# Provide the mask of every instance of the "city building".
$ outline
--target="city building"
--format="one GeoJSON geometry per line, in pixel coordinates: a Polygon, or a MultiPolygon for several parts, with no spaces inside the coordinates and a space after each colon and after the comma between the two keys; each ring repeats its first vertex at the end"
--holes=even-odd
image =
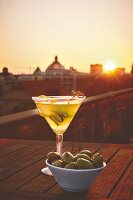
{"type": "Polygon", "coordinates": [[[0,80],[5,80],[6,81],[10,80],[14,80],[15,78],[13,74],[9,72],[7,67],[4,67],[2,70],[1,74],[0,72],[0,80]]]}
{"type": "Polygon", "coordinates": [[[32,81],[22,81],[18,83],[18,87],[23,91],[30,96],[30,98],[33,96],[45,95],[49,96],[54,95],[54,96],[59,95],[63,95],[63,92],[64,90],[60,83],[59,84],[58,80],[50,79],[52,80],[42,80],[34,81],[36,80],[32,81]]]}
{"type": "Polygon", "coordinates": [[[5,78],[10,76],[12,74],[8,72],[8,68],[6,67],[4,67],[2,72],[0,74],[1,76],[5,77],[5,78]]]}
{"type": "Polygon", "coordinates": [[[93,75],[102,75],[103,73],[103,68],[102,64],[91,64],[90,67],[90,74],[93,75]]]}
{"type": "Polygon", "coordinates": [[[115,70],[116,75],[124,75],[125,73],[125,68],[117,67],[115,70]]]}
{"type": "Polygon", "coordinates": [[[65,67],[58,61],[58,57],[56,56],[55,55],[55,59],[53,63],[48,66],[44,74],[44,79],[49,80],[54,79],[59,81],[59,82],[63,87],[66,92],[70,93],[71,90],[75,90],[76,88],[76,79],[78,72],[72,67],[68,68],[70,69],[65,69],[65,67]]]}
{"type": "Polygon", "coordinates": [[[42,80],[44,77],[44,72],[41,71],[38,65],[36,69],[33,73],[35,81],[36,80],[42,80]]]}
{"type": "Polygon", "coordinates": [[[2,95],[1,96],[0,107],[3,109],[0,111],[0,115],[4,114],[5,115],[12,113],[18,112],[22,111],[27,110],[30,108],[31,108],[31,100],[30,95],[29,95],[22,90],[19,89],[21,88],[15,88],[17,89],[12,89],[2,95]]]}

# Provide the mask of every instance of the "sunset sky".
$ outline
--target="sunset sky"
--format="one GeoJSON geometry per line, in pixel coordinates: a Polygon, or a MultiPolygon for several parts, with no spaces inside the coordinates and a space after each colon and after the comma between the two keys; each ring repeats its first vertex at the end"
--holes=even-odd
{"type": "Polygon", "coordinates": [[[117,66],[126,68],[126,72],[130,72],[133,59],[133,0],[0,0],[0,72],[5,65],[9,70],[9,72],[16,73],[31,73],[38,65],[42,71],[45,71],[46,67],[53,62],[55,55],[57,55],[60,62],[64,65],[66,69],[72,66],[76,68],[79,71],[89,72],[89,66],[96,63],[103,64],[109,61],[115,62],[117,66]]]}

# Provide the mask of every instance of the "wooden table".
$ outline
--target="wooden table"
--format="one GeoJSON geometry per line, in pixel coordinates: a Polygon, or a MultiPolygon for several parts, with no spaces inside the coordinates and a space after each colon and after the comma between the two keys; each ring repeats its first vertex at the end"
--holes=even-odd
{"type": "MultiPolygon", "coordinates": [[[[63,191],[57,184],[52,176],[47,176],[41,173],[41,168],[45,167],[45,161],[47,153],[55,150],[55,142],[22,140],[10,139],[0,139],[0,200],[26,200],[57,199],[61,200],[62,199],[72,200],[76,199],[101,200],[109,199],[126,200],[133,200],[133,144],[105,144],[102,150],[102,154],[107,164],[106,168],[104,170],[98,177],[91,187],[85,192],[75,193],[63,191]]],[[[89,149],[95,152],[99,150],[101,144],[93,143],[83,143],[82,146],[83,149],[89,149]]],[[[64,143],[64,149],[70,151],[72,148],[72,143],[64,143]]],[[[79,148],[78,143],[75,143],[74,152],[78,152],[79,148]]]]}

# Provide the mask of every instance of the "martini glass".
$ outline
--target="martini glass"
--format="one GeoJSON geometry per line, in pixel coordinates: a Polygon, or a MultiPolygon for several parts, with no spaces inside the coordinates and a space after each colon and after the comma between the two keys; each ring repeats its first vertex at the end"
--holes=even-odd
{"type": "MultiPolygon", "coordinates": [[[[56,151],[61,155],[63,152],[63,135],[66,130],[70,124],[85,97],[83,96],[48,96],[43,95],[36,97],[32,97],[36,105],[38,111],[41,117],[42,116],[46,120],[56,135],[56,151]]],[[[52,175],[50,171],[47,167],[46,167],[41,170],[43,173],[48,175],[52,175]]]]}

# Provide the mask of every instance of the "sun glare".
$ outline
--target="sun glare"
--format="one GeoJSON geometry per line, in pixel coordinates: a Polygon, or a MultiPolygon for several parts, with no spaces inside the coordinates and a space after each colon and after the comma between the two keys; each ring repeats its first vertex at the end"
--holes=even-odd
{"type": "Polygon", "coordinates": [[[115,70],[116,66],[116,63],[112,61],[109,61],[105,63],[104,68],[105,73],[106,72],[110,72],[114,70],[115,70]]]}

